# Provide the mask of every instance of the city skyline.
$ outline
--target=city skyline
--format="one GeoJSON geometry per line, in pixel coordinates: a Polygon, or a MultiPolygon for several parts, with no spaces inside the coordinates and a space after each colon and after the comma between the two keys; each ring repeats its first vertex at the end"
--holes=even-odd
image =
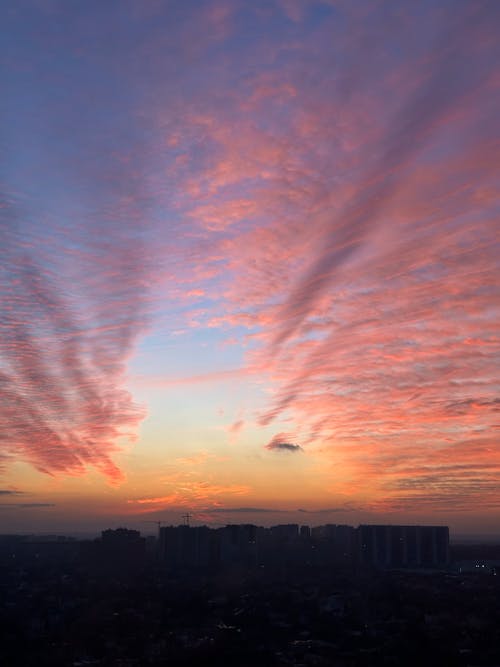
{"type": "Polygon", "coordinates": [[[188,511],[197,524],[255,523],[448,525],[452,535],[500,536],[499,356],[499,291],[500,6],[495,1],[349,2],[342,0],[227,0],[63,3],[56,0],[8,1],[0,9],[3,29],[0,180],[0,532],[90,533],[121,525],[146,531],[147,521],[177,522],[188,511]]]}

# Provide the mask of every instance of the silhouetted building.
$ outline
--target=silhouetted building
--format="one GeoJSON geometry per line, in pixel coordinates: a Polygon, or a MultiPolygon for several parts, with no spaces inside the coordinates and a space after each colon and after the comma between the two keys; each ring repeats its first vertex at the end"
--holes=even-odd
{"type": "Polygon", "coordinates": [[[257,541],[257,526],[250,524],[243,524],[241,525],[229,525],[223,528],[219,529],[220,551],[220,559],[221,565],[241,565],[247,567],[254,567],[257,563],[258,546],[257,541]]]}
{"type": "Polygon", "coordinates": [[[283,543],[289,543],[294,541],[298,539],[299,533],[299,528],[298,524],[281,524],[271,527],[270,530],[272,535],[278,542],[283,543]]]}
{"type": "Polygon", "coordinates": [[[77,561],[80,551],[80,544],[76,539],[60,536],[48,535],[32,536],[0,536],[0,566],[13,560],[22,565],[27,562],[34,562],[41,566],[60,566],[77,561]]]}
{"type": "MultiPolygon", "coordinates": [[[[296,524],[286,524],[265,528],[249,524],[232,524],[213,530],[207,526],[193,527],[187,525],[162,527],[159,532],[158,552],[160,561],[170,570],[207,569],[211,570],[232,567],[252,568],[258,566],[266,566],[285,573],[290,567],[305,566],[349,569],[355,564],[383,569],[398,568],[443,568],[449,563],[449,536],[447,527],[433,526],[362,525],[355,529],[351,526],[331,524],[315,527],[311,531],[308,526],[300,527],[296,524]]],[[[124,544],[125,535],[120,536],[118,531],[106,531],[108,538],[103,532],[103,544],[106,549],[107,542],[124,544]]],[[[132,531],[125,531],[132,543],[132,531]]]]}
{"type": "Polygon", "coordinates": [[[406,568],[410,567],[438,568],[445,567],[449,562],[449,531],[447,526],[410,526],[388,525],[360,525],[357,531],[357,554],[358,562],[362,565],[371,566],[382,569],[387,568],[406,568]]]}
{"type": "Polygon", "coordinates": [[[124,528],[119,528],[115,530],[109,529],[102,531],[101,538],[90,542],[82,543],[82,556],[84,564],[97,572],[104,574],[127,574],[144,567],[146,554],[146,543],[145,538],[141,537],[139,531],[131,530],[124,528]]]}
{"type": "Polygon", "coordinates": [[[331,524],[322,525],[314,527],[311,531],[311,537],[313,548],[313,560],[316,565],[327,566],[333,565],[338,566],[351,565],[353,556],[355,531],[352,526],[331,524]]]}
{"type": "Polygon", "coordinates": [[[304,525],[300,527],[300,538],[303,540],[310,540],[311,536],[311,530],[309,526],[308,525],[304,525]]]}
{"type": "Polygon", "coordinates": [[[160,527],[159,536],[159,560],[170,570],[187,569],[202,569],[210,567],[216,564],[219,558],[219,549],[216,531],[212,530],[205,526],[193,527],[187,525],[160,527]]]}

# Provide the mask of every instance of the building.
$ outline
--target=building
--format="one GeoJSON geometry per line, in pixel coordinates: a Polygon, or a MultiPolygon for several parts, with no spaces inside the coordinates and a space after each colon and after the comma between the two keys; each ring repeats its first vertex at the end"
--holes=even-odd
{"type": "Polygon", "coordinates": [[[257,526],[250,524],[232,524],[218,530],[220,562],[221,566],[236,565],[247,567],[253,567],[257,565],[258,553],[257,526]]]}
{"type": "Polygon", "coordinates": [[[356,552],[358,563],[362,566],[370,566],[382,569],[405,568],[439,568],[446,567],[449,563],[449,529],[445,526],[411,526],[389,525],[360,525],[357,530],[357,537],[356,552]]]}
{"type": "Polygon", "coordinates": [[[119,528],[115,530],[110,529],[102,531],[101,538],[90,542],[82,543],[82,556],[84,564],[94,572],[109,575],[122,575],[132,573],[141,569],[145,565],[146,553],[146,543],[145,538],[141,537],[139,531],[131,530],[124,528],[119,528]]]}
{"type": "Polygon", "coordinates": [[[204,569],[213,566],[218,557],[215,532],[206,526],[192,527],[185,525],[161,527],[159,533],[159,559],[169,570],[190,569],[204,569]]]}

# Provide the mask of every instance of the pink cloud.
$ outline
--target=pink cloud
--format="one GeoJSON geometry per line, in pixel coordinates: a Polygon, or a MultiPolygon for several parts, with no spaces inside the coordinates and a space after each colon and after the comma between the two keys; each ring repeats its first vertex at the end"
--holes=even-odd
{"type": "Polygon", "coordinates": [[[176,489],[171,493],[161,496],[145,497],[129,500],[128,503],[139,507],[134,511],[145,512],[153,511],[151,509],[167,509],[170,507],[188,506],[193,509],[200,509],[205,506],[209,502],[217,505],[218,499],[236,496],[243,496],[249,494],[250,488],[244,485],[230,484],[220,484],[198,480],[193,481],[189,480],[184,480],[178,484],[176,489]]]}
{"type": "MultiPolygon", "coordinates": [[[[37,227],[26,223],[23,229],[23,244],[18,243],[14,235],[5,237],[4,249],[5,257],[15,279],[1,287],[4,307],[0,328],[0,350],[2,358],[1,389],[3,410],[0,417],[2,451],[13,458],[21,458],[47,474],[81,475],[92,465],[113,483],[118,483],[125,478],[112,459],[118,437],[133,434],[138,423],[144,415],[144,409],[135,404],[130,394],[123,386],[125,366],[135,340],[146,328],[146,311],[142,297],[144,293],[145,265],[139,245],[128,237],[128,232],[109,226],[107,242],[90,237],[86,242],[77,237],[82,230],[76,228],[68,234],[79,247],[80,255],[77,262],[65,253],[65,238],[55,229],[51,230],[52,238],[37,240],[37,227]],[[49,255],[50,244],[60,246],[61,254],[49,255]]],[[[15,206],[6,212],[12,222],[21,213],[15,206]]],[[[97,223],[93,220],[87,223],[90,228],[97,223]]]]}
{"type": "Polygon", "coordinates": [[[243,428],[245,423],[243,419],[238,419],[238,420],[232,423],[228,428],[229,433],[234,434],[232,435],[239,433],[242,429],[243,428]]]}
{"type": "MultiPolygon", "coordinates": [[[[407,34],[414,55],[400,65],[378,52],[368,67],[353,42],[344,44],[347,66],[322,83],[333,91],[330,100],[319,85],[314,89],[293,65],[280,75],[291,86],[286,116],[271,136],[267,126],[230,121],[239,114],[237,107],[221,117],[205,108],[203,117],[193,117],[193,126],[206,132],[214,146],[211,162],[188,178],[188,187],[203,203],[194,211],[212,234],[213,253],[222,259],[216,290],[224,290],[207,322],[214,328],[246,327],[253,345],[248,355],[250,364],[265,370],[273,380],[272,400],[259,419],[266,426],[281,417],[293,420],[308,446],[345,465],[349,478],[345,491],[358,492],[371,479],[378,496],[396,504],[404,489],[394,487],[392,475],[404,472],[382,466],[386,459],[438,462],[445,447],[466,459],[460,442],[482,442],[494,426],[496,409],[494,369],[499,349],[494,333],[498,325],[497,254],[493,244],[496,195],[493,183],[497,177],[495,119],[490,101],[494,44],[487,12],[463,7],[450,25],[436,13],[440,29],[431,47],[422,48],[407,34]],[[238,186],[252,206],[243,217],[235,204],[238,186]]],[[[255,78],[242,108],[272,114],[277,97],[255,78]]],[[[462,468],[448,482],[479,502],[462,468]]],[[[413,29],[404,15],[391,14],[387,30],[402,29],[401,38],[413,29]]],[[[478,460],[478,477],[498,476],[498,469],[481,468],[482,445],[471,447],[478,460]]],[[[355,15],[352,22],[362,42],[370,37],[371,29],[355,15]]],[[[406,494],[405,506],[425,504],[423,493],[406,494]]],[[[452,500],[440,486],[444,503],[452,500]]]]}
{"type": "MultiPolygon", "coordinates": [[[[490,4],[459,3],[452,13],[440,6],[417,10],[341,3],[322,3],[322,21],[307,23],[316,8],[285,0],[267,8],[211,2],[200,13],[180,12],[173,33],[146,29],[147,38],[132,40],[123,23],[125,49],[118,54],[88,49],[92,26],[84,22],[77,35],[57,37],[89,57],[112,82],[125,82],[119,98],[105,97],[111,115],[86,122],[97,90],[52,78],[69,96],[51,111],[55,147],[44,146],[51,183],[33,159],[25,168],[27,181],[47,184],[47,202],[16,201],[14,182],[5,198],[9,234],[4,247],[12,280],[3,286],[2,351],[2,455],[27,460],[49,474],[82,474],[90,464],[116,481],[120,479],[112,460],[119,434],[135,430],[143,414],[125,388],[125,367],[140,336],[166,311],[167,329],[181,332],[203,329],[241,343],[247,354],[241,369],[133,379],[161,386],[252,377],[267,383],[269,399],[256,416],[261,426],[287,419],[308,452],[317,453],[347,497],[369,492],[380,507],[427,507],[433,498],[450,507],[457,496],[495,507],[498,450],[492,438],[497,413],[495,372],[498,362],[498,250],[495,246],[498,197],[498,102],[496,12],[490,4]],[[225,50],[243,25],[253,27],[260,39],[245,38],[236,51],[225,50]],[[24,207],[43,225],[30,223],[24,207]],[[74,128],[82,128],[76,144],[74,128]]],[[[226,492],[214,482],[211,487],[195,486],[158,495],[158,504],[214,497],[226,492]]],[[[171,6],[135,10],[134,26],[146,17],[176,18],[171,6]]],[[[54,53],[40,30],[36,42],[54,53]]]]}

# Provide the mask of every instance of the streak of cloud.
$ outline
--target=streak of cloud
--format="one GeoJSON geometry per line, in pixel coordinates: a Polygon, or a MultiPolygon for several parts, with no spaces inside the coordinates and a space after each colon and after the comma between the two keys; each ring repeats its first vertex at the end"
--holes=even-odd
{"type": "MultiPolygon", "coordinates": [[[[218,392],[234,381],[255,389],[223,437],[242,434],[237,447],[263,438],[252,430],[274,425],[295,435],[280,438],[271,449],[298,453],[300,441],[330,491],[358,507],[417,509],[451,507],[456,500],[492,512],[498,500],[500,453],[497,440],[499,339],[498,156],[500,148],[499,8],[496,2],[380,3],[364,7],[342,2],[271,2],[267,11],[252,3],[213,1],[194,9],[176,3],[124,6],[118,22],[112,4],[92,3],[92,19],[61,4],[50,12],[35,2],[29,22],[23,9],[4,17],[8,41],[2,147],[0,229],[0,399],[0,468],[22,459],[49,475],[80,475],[93,466],[117,483],[123,477],[114,460],[122,433],[135,433],[144,413],[127,389],[127,366],[138,343],[150,329],[159,340],[206,337],[211,361],[196,369],[186,353],[186,368],[133,369],[134,388],[201,391],[209,384],[218,392]],[[239,354],[221,363],[224,341],[235,347],[239,354]]],[[[194,480],[180,476],[149,496],[138,491],[131,505],[223,502],[232,487],[226,479],[194,480]]],[[[179,466],[203,467],[203,459],[177,456],[179,466]]]]}
{"type": "Polygon", "coordinates": [[[276,345],[282,344],[291,336],[314,309],[317,299],[335,280],[339,271],[368,240],[379,225],[382,217],[403,187],[409,171],[417,158],[431,142],[434,134],[447,124],[458,106],[471,98],[492,75],[496,65],[493,58],[481,58],[481,67],[463,57],[464,35],[474,43],[482,38],[490,16],[485,7],[462,13],[458,12],[443,28],[441,34],[436,35],[434,48],[428,53],[426,65],[417,88],[389,122],[390,129],[377,147],[378,156],[363,176],[358,189],[345,208],[332,215],[331,232],[327,232],[322,239],[323,250],[319,252],[307,274],[291,292],[279,317],[285,325],[274,341],[276,345]]]}
{"type": "Polygon", "coordinates": [[[286,511],[285,510],[257,507],[214,507],[203,510],[204,512],[218,514],[253,514],[274,513],[278,513],[286,511]]]}
{"type": "Polygon", "coordinates": [[[58,272],[57,261],[46,263],[41,257],[35,258],[36,239],[29,236],[33,231],[29,223],[18,222],[20,217],[4,211],[2,227],[4,270],[0,287],[4,308],[0,324],[0,353],[1,357],[0,386],[2,404],[0,444],[6,453],[28,461],[41,471],[53,475],[59,473],[82,474],[88,464],[96,467],[113,482],[119,482],[123,476],[110,458],[118,435],[134,427],[143,414],[120,384],[126,358],[131,348],[135,329],[140,330],[144,325],[129,311],[126,299],[133,301],[139,294],[133,284],[127,297],[123,283],[118,287],[116,280],[121,271],[132,271],[135,261],[132,257],[122,268],[120,254],[127,254],[126,246],[114,238],[114,255],[108,257],[108,266],[95,267],[90,285],[82,275],[77,288],[69,286],[58,272]],[[94,322],[88,322],[89,311],[83,312],[77,296],[83,299],[99,280],[99,301],[90,302],[96,313],[94,322]],[[16,236],[21,233],[25,236],[21,247],[16,236]],[[117,274],[106,275],[112,265],[117,274]],[[108,308],[105,316],[103,304],[108,308]]]}
{"type": "Polygon", "coordinates": [[[309,514],[316,514],[320,515],[325,514],[358,511],[364,507],[360,506],[356,506],[351,503],[347,503],[338,507],[323,508],[317,509],[298,509],[297,512],[309,514]]]}
{"type": "Polygon", "coordinates": [[[0,503],[0,509],[6,510],[9,509],[26,509],[49,508],[57,506],[52,503],[35,502],[31,503],[0,503]]]}

